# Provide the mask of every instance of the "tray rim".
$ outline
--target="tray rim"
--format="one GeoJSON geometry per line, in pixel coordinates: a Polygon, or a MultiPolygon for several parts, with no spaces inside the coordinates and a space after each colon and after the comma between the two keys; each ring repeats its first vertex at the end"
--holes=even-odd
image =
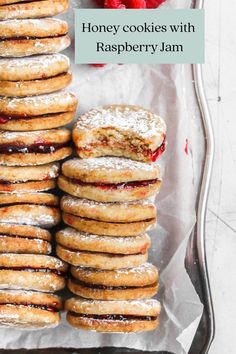
{"type": "MultiPolygon", "coordinates": [[[[198,262],[202,283],[202,287],[204,299],[204,308],[208,315],[208,336],[201,354],[207,354],[209,351],[215,335],[215,323],[214,310],[208,271],[206,250],[206,246],[205,242],[206,238],[206,212],[213,166],[215,145],[212,121],[207,102],[203,80],[202,69],[202,64],[193,64],[192,67],[193,71],[194,87],[202,119],[203,127],[205,135],[205,141],[206,147],[204,164],[197,209],[196,239],[198,262]]],[[[194,9],[204,9],[205,0],[194,0],[194,9]]]]}

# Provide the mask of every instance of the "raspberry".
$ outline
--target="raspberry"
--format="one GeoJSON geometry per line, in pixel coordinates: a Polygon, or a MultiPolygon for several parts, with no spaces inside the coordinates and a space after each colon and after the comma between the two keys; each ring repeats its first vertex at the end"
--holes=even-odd
{"type": "Polygon", "coordinates": [[[104,3],[104,8],[117,9],[125,9],[125,5],[121,3],[123,2],[120,0],[105,0],[104,3]]]}
{"type": "Polygon", "coordinates": [[[167,0],[146,0],[146,7],[149,8],[156,8],[160,6],[160,5],[166,1],[167,0]]]}
{"type": "Polygon", "coordinates": [[[96,67],[103,67],[107,64],[90,64],[91,66],[96,67]]]}
{"type": "Polygon", "coordinates": [[[135,9],[135,8],[139,9],[138,8],[142,9],[140,8],[146,8],[146,0],[124,0],[124,3],[127,8],[135,9]]]}

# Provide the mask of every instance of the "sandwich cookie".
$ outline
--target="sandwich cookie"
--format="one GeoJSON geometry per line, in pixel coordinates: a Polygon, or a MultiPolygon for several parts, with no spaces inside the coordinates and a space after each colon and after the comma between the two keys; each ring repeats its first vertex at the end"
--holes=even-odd
{"type": "Polygon", "coordinates": [[[147,234],[143,234],[135,237],[122,237],[100,236],[81,232],[69,227],[56,233],[56,240],[58,244],[70,250],[96,252],[115,254],[121,254],[126,255],[133,254],[146,253],[149,248],[151,243],[150,238],[147,234]]]}
{"type": "Polygon", "coordinates": [[[100,157],[102,158],[80,159],[73,159],[65,162],[62,166],[62,170],[63,176],[59,176],[58,183],[59,187],[64,191],[76,197],[94,200],[100,202],[124,202],[145,199],[159,192],[161,183],[160,178],[160,169],[158,165],[135,161],[129,159],[114,157],[100,157]]]}
{"type": "Polygon", "coordinates": [[[0,253],[19,253],[42,254],[51,254],[51,234],[46,230],[36,227],[27,225],[23,225],[9,224],[0,223],[0,253]]]}
{"type": "Polygon", "coordinates": [[[52,194],[46,193],[30,193],[26,194],[22,193],[16,194],[10,194],[0,194],[0,219],[2,223],[8,223],[29,225],[47,228],[51,228],[59,223],[61,219],[60,217],[60,213],[57,207],[58,205],[58,197],[52,194]]]}
{"type": "Polygon", "coordinates": [[[51,55],[46,55],[31,57],[12,59],[6,58],[0,59],[0,96],[14,97],[16,96],[20,97],[44,94],[53,92],[64,88],[71,82],[71,74],[69,71],[69,58],[61,54],[55,54],[51,55]]]}
{"type": "Polygon", "coordinates": [[[71,136],[70,130],[63,128],[57,129],[22,132],[16,132],[0,131],[0,165],[15,166],[40,165],[45,164],[64,159],[72,153],[72,149],[69,145],[71,136]]]}
{"type": "Polygon", "coordinates": [[[58,93],[52,93],[48,95],[20,98],[0,98],[0,130],[19,131],[30,131],[50,129],[60,127],[69,123],[73,119],[77,105],[77,99],[72,93],[66,92],[62,92],[58,93]]]}
{"type": "Polygon", "coordinates": [[[60,311],[62,308],[62,302],[61,298],[53,294],[47,293],[17,290],[0,290],[0,325],[1,327],[37,329],[43,328],[56,327],[60,321],[60,311]]]}
{"type": "Polygon", "coordinates": [[[55,257],[47,255],[40,255],[4,253],[0,255],[0,289],[14,289],[33,290],[47,292],[52,292],[61,290],[65,285],[65,277],[67,270],[67,265],[63,262],[55,257]]]}
{"type": "Polygon", "coordinates": [[[161,309],[160,303],[155,299],[117,301],[87,300],[79,298],[68,299],[65,303],[65,308],[68,312],[67,317],[68,322],[74,327],[81,329],[91,330],[95,330],[99,332],[137,332],[154,330],[158,325],[158,320],[161,309]]]}
{"type": "Polygon", "coordinates": [[[55,188],[56,184],[56,177],[58,176],[59,168],[59,163],[51,163],[51,164],[36,166],[13,167],[7,166],[1,166],[0,173],[0,193],[23,193],[49,190],[55,188]]]}
{"type": "Polygon", "coordinates": [[[79,117],[73,128],[73,138],[76,148],[77,154],[82,158],[86,158],[104,156],[118,156],[146,162],[154,162],[164,152],[166,144],[165,140],[166,134],[166,125],[163,119],[152,112],[141,107],[125,105],[111,105],[91,110],[79,117]]]}
{"type": "MultiPolygon", "coordinates": [[[[67,48],[70,44],[70,39],[68,35],[68,24],[64,21],[57,19],[52,19],[33,19],[0,21],[0,31],[1,35],[0,40],[0,57],[22,57],[40,54],[51,54],[59,52],[67,48]]],[[[40,1],[43,7],[45,1],[40,1]]]]}
{"type": "Polygon", "coordinates": [[[153,265],[149,263],[146,263],[141,266],[127,269],[111,270],[98,270],[90,268],[78,267],[71,267],[71,277],[67,283],[69,290],[75,294],[85,298],[101,300],[123,300],[140,299],[152,297],[157,293],[159,277],[157,268],[153,265]]]}
{"type": "Polygon", "coordinates": [[[142,252],[134,254],[119,254],[100,252],[82,251],[76,250],[72,250],[58,244],[57,243],[56,250],[57,256],[66,262],[72,265],[77,266],[90,267],[98,269],[106,269],[110,270],[124,268],[126,267],[129,268],[135,267],[145,263],[147,260],[148,256],[147,252],[143,253],[142,252]]]}
{"type": "Polygon", "coordinates": [[[54,16],[61,13],[66,11],[68,8],[68,0],[43,0],[45,1],[39,0],[30,0],[26,1],[20,0],[7,0],[7,2],[3,1],[0,1],[0,20],[18,19],[41,18],[49,16],[54,16]]]}
{"type": "Polygon", "coordinates": [[[156,208],[154,204],[147,200],[143,201],[124,203],[102,203],[84,199],[80,199],[69,196],[64,196],[61,201],[61,208],[63,211],[63,219],[65,223],[74,227],[75,228],[84,232],[93,233],[98,235],[121,236],[135,236],[144,233],[156,224],[156,208]]]}

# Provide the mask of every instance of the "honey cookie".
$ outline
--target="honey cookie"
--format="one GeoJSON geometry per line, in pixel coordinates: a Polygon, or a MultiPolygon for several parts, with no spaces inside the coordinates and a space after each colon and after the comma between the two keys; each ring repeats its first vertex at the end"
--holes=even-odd
{"type": "Polygon", "coordinates": [[[80,159],[73,159],[65,162],[62,166],[62,170],[63,176],[59,176],[58,183],[59,187],[64,191],[76,197],[94,200],[100,202],[124,202],[145,199],[159,192],[161,183],[160,178],[160,170],[158,165],[135,161],[129,159],[114,157],[100,157],[102,158],[80,159]]]}
{"type": "Polygon", "coordinates": [[[118,156],[146,162],[154,162],[165,150],[166,125],[163,119],[152,112],[142,107],[126,105],[111,105],[93,109],[80,116],[79,117],[73,128],[73,138],[76,148],[77,154],[82,158],[87,158],[105,156],[118,156]]]}

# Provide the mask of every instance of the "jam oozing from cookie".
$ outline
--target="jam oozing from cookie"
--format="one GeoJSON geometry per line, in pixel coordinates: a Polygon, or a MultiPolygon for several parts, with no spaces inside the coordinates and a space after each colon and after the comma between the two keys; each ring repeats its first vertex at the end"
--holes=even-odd
{"type": "Polygon", "coordinates": [[[102,315],[94,314],[85,314],[81,313],[69,312],[72,316],[77,317],[90,318],[92,319],[112,321],[131,321],[129,320],[151,321],[155,320],[158,318],[155,316],[143,316],[131,315],[111,314],[100,314],[102,315]]]}
{"type": "Polygon", "coordinates": [[[66,143],[56,143],[44,142],[42,143],[37,143],[29,145],[16,144],[10,143],[12,144],[1,144],[0,147],[0,154],[5,154],[24,153],[52,153],[64,147],[66,147],[69,145],[66,143]]]}
{"type": "Polygon", "coordinates": [[[59,276],[65,276],[67,273],[64,271],[59,270],[55,269],[43,268],[23,267],[17,267],[11,266],[13,267],[0,267],[0,271],[3,270],[23,271],[34,272],[51,273],[55,274],[59,276]]]}
{"type": "Polygon", "coordinates": [[[109,189],[115,190],[120,189],[132,189],[138,187],[142,187],[149,186],[149,185],[157,183],[158,179],[145,180],[141,181],[136,181],[128,182],[113,184],[100,183],[96,182],[92,183],[84,182],[80,180],[72,178],[68,178],[68,179],[71,183],[76,184],[83,186],[91,186],[106,190],[109,189]]]}
{"type": "Polygon", "coordinates": [[[150,152],[149,150],[148,156],[149,156],[151,161],[154,162],[163,154],[166,148],[166,138],[165,138],[162,144],[153,152],[150,152]]]}
{"type": "Polygon", "coordinates": [[[90,289],[107,290],[117,290],[134,289],[143,289],[151,287],[156,287],[157,285],[157,283],[152,284],[144,286],[108,286],[101,284],[90,284],[76,279],[72,279],[74,283],[75,283],[82,286],[90,289]]]}

